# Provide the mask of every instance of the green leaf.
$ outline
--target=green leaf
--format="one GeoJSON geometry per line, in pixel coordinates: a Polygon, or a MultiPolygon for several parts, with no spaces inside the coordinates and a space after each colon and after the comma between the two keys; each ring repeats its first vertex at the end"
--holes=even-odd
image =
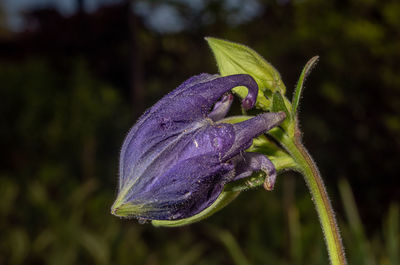
{"type": "Polygon", "coordinates": [[[347,179],[339,179],[339,190],[345,212],[349,226],[349,230],[350,234],[349,239],[351,239],[351,244],[349,244],[349,249],[353,255],[353,262],[355,263],[369,265],[376,265],[375,258],[372,251],[373,247],[367,239],[365,232],[354,197],[351,187],[347,179]]]}
{"type": "Polygon", "coordinates": [[[289,120],[291,116],[291,113],[289,112],[284,100],[283,96],[279,92],[275,92],[273,95],[273,99],[272,112],[278,112],[282,111],[285,112],[286,116],[286,120],[289,120]]]}
{"type": "Polygon", "coordinates": [[[390,261],[389,264],[399,264],[400,262],[399,248],[400,244],[399,235],[399,223],[400,217],[399,212],[399,208],[397,204],[392,204],[389,209],[389,213],[385,222],[384,233],[385,233],[386,249],[390,261]]]}
{"type": "Polygon", "coordinates": [[[286,116],[286,118],[280,125],[281,129],[282,127],[286,133],[290,135],[294,135],[294,126],[295,128],[293,121],[294,121],[293,116],[289,109],[291,109],[291,104],[287,98],[283,96],[282,96],[280,92],[275,92],[273,95],[273,99],[272,112],[277,112],[281,111],[285,112],[286,116]]]}
{"type": "Polygon", "coordinates": [[[318,62],[319,56],[314,56],[307,62],[303,69],[298,81],[292,101],[292,113],[294,118],[296,116],[297,108],[300,100],[302,89],[303,91],[303,85],[307,76],[308,76],[312,69],[316,64],[318,62]]]}
{"type": "MultiPolygon", "coordinates": [[[[286,89],[281,79],[279,72],[269,63],[253,50],[246,46],[220,39],[208,37],[207,40],[215,56],[220,73],[223,76],[235,74],[249,74],[255,79],[260,89],[256,105],[256,106],[267,111],[270,107],[270,102],[264,97],[271,95],[274,91],[279,91],[283,94],[285,93],[286,89]]],[[[247,91],[245,87],[238,87],[233,90],[241,97],[245,97],[247,95],[247,91]]]]}
{"type": "Polygon", "coordinates": [[[218,237],[225,246],[231,256],[233,260],[236,265],[250,265],[250,263],[247,259],[243,252],[238,243],[230,232],[226,230],[219,230],[215,229],[214,231],[214,235],[218,237]]]}

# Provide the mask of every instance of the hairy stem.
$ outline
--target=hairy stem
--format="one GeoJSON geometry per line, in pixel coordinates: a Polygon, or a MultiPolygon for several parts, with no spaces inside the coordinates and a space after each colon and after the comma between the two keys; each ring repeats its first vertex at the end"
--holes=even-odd
{"type": "Polygon", "coordinates": [[[282,143],[298,165],[300,171],[303,175],[309,189],[318,214],[321,225],[325,236],[325,240],[330,260],[332,265],[345,265],[347,264],[339,230],[336,221],[333,209],[329,199],[322,179],[315,163],[301,142],[300,134],[298,131],[294,139],[285,136],[282,143]]]}

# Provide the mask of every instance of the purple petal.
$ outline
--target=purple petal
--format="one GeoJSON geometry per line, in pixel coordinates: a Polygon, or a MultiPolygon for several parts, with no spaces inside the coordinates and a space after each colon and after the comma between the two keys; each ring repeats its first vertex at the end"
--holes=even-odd
{"type": "Polygon", "coordinates": [[[145,205],[150,210],[140,214],[140,218],[163,220],[175,220],[193,216],[211,205],[222,191],[225,180],[224,176],[233,169],[233,165],[227,164],[221,164],[218,159],[211,159],[206,155],[191,158],[181,161],[175,165],[169,170],[155,179],[147,189],[143,189],[132,195],[128,200],[131,203],[145,205]]]}
{"type": "Polygon", "coordinates": [[[236,155],[241,151],[245,150],[251,146],[252,139],[266,132],[279,124],[284,120],[286,116],[284,112],[277,113],[264,113],[250,119],[233,125],[235,133],[235,142],[230,151],[225,154],[224,159],[229,159],[236,155]]]}
{"type": "Polygon", "coordinates": [[[208,116],[210,118],[214,121],[217,121],[225,117],[229,110],[232,104],[233,100],[233,95],[231,94],[225,94],[222,98],[221,100],[216,103],[215,103],[214,107],[212,111],[208,116]]]}
{"type": "Polygon", "coordinates": [[[243,178],[251,176],[253,172],[262,171],[266,173],[266,178],[264,184],[265,189],[272,190],[274,186],[276,179],[276,171],[274,166],[270,160],[264,155],[257,153],[244,153],[236,157],[237,162],[235,164],[235,176],[232,181],[238,180],[243,178]]]}

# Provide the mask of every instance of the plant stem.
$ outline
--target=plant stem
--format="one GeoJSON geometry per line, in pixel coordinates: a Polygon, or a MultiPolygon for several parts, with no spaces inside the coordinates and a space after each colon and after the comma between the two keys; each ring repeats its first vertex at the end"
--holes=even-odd
{"type": "Polygon", "coordinates": [[[299,170],[303,175],[309,189],[318,214],[322,229],[324,233],[328,253],[332,265],[345,265],[347,264],[339,230],[336,221],[333,209],[329,199],[322,179],[315,163],[306,149],[301,142],[300,133],[296,127],[297,134],[296,132],[294,139],[289,137],[284,137],[282,143],[298,165],[299,166],[299,170]]]}

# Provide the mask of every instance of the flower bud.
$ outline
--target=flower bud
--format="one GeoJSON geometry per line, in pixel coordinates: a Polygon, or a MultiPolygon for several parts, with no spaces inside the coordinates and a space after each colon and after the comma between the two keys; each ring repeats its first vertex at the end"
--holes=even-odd
{"type": "Polygon", "coordinates": [[[221,193],[225,184],[249,176],[255,171],[264,171],[267,175],[268,188],[272,189],[276,174],[274,166],[265,156],[255,153],[243,153],[251,145],[252,139],[276,126],[285,119],[285,113],[265,113],[245,121],[235,124],[217,122],[225,116],[232,102],[232,97],[229,93],[232,88],[239,86],[247,87],[248,92],[242,103],[246,109],[254,106],[258,92],[258,85],[251,76],[242,74],[220,77],[218,75],[203,74],[190,78],[147,110],[129,132],[123,144],[120,157],[118,196],[112,208],[112,214],[123,217],[135,217],[141,220],[176,220],[190,217],[202,211],[211,205],[221,193]]]}

